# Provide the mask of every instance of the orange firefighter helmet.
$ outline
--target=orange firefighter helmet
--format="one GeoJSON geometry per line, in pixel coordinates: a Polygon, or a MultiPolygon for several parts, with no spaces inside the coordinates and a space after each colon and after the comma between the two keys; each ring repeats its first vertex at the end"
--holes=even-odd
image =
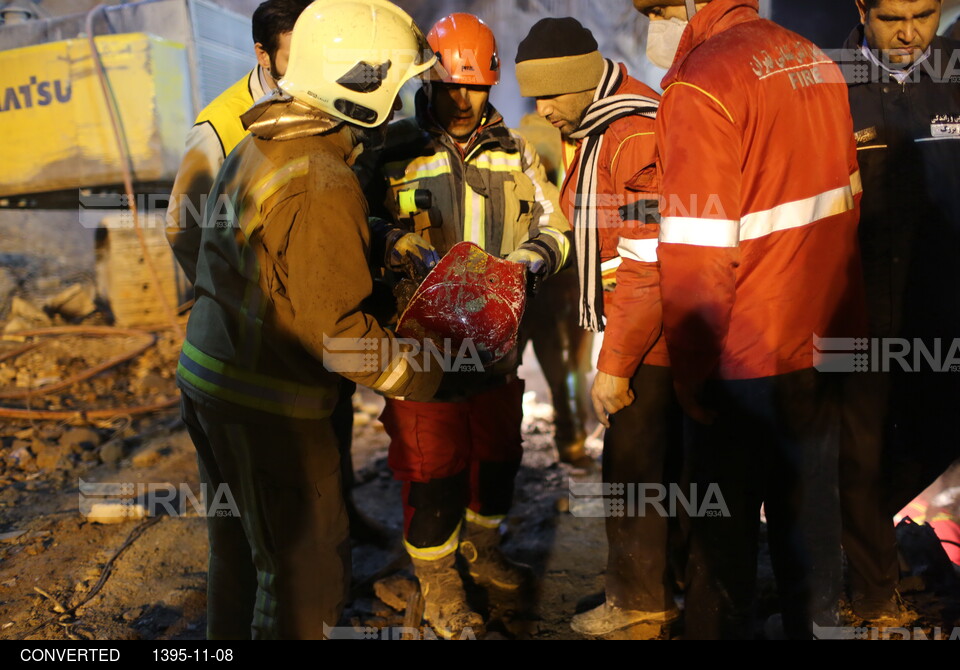
{"type": "Polygon", "coordinates": [[[498,83],[500,78],[500,62],[495,38],[492,31],[484,22],[474,15],[465,13],[454,13],[438,21],[428,33],[427,40],[430,46],[437,55],[446,72],[443,81],[452,84],[485,86],[492,86],[498,83]]]}

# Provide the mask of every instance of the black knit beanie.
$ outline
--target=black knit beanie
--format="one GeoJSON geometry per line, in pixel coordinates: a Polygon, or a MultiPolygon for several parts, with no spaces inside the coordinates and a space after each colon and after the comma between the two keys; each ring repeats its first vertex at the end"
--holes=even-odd
{"type": "Polygon", "coordinates": [[[552,96],[589,90],[594,88],[599,84],[603,71],[603,60],[598,48],[598,44],[592,33],[575,19],[569,18],[545,18],[535,24],[519,46],[516,59],[516,74],[522,95],[526,97],[552,96]]]}

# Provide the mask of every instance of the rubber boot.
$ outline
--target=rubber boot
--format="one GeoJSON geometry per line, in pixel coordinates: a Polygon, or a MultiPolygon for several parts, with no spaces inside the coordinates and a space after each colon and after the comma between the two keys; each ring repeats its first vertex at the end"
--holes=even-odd
{"type": "Polygon", "coordinates": [[[471,577],[478,586],[496,588],[506,591],[514,591],[533,584],[534,574],[530,566],[512,561],[505,556],[500,547],[500,536],[498,527],[489,528],[470,521],[466,521],[459,545],[459,552],[465,561],[471,577]]]}
{"type": "Polygon", "coordinates": [[[415,573],[419,581],[424,601],[424,618],[438,636],[448,639],[460,639],[467,628],[475,638],[484,633],[484,623],[482,617],[471,609],[467,602],[463,584],[455,565],[455,555],[451,554],[443,558],[435,560],[424,560],[411,557],[415,573]]]}

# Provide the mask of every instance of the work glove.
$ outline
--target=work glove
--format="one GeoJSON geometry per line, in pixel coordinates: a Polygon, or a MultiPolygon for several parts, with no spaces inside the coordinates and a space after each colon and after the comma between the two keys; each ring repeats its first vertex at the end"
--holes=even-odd
{"type": "Polygon", "coordinates": [[[544,276],[546,273],[546,260],[538,253],[532,250],[524,248],[520,248],[510,253],[506,258],[506,260],[522,264],[526,266],[527,291],[528,295],[532,297],[538,292],[544,276]]]}
{"type": "Polygon", "coordinates": [[[405,273],[413,280],[419,283],[440,260],[440,255],[433,246],[418,234],[398,230],[394,230],[388,235],[386,249],[385,259],[387,267],[394,271],[405,273]]]}

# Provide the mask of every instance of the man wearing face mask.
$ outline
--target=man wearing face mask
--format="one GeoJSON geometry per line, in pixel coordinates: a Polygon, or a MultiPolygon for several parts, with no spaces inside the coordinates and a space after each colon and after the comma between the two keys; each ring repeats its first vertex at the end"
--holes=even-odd
{"type": "MultiPolygon", "coordinates": [[[[670,6],[669,2],[662,3],[652,6],[644,0],[632,0],[635,8],[646,15],[651,19],[648,27],[646,53],[648,60],[657,67],[667,70],[671,67],[683,34],[688,24],[686,12],[681,1],[676,6],[670,6]]],[[[697,9],[704,7],[707,3],[698,3],[697,9]]]]}
{"type": "Polygon", "coordinates": [[[688,20],[663,85],[665,90],[657,124],[664,202],[659,251],[664,326],[678,398],[691,420],[691,476],[700,491],[715,483],[724,497],[727,514],[692,518],[685,632],[691,638],[752,638],[760,507],[765,502],[770,549],[780,595],[784,633],[791,638],[811,638],[819,626],[837,626],[841,570],[837,470],[840,418],[834,375],[821,375],[814,366],[814,337],[855,338],[866,332],[857,233],[861,187],[846,89],[840,70],[814,44],[759,16],[758,0],[717,0],[696,4],[691,0],[633,0],[636,7],[654,21],[688,20]]]}

